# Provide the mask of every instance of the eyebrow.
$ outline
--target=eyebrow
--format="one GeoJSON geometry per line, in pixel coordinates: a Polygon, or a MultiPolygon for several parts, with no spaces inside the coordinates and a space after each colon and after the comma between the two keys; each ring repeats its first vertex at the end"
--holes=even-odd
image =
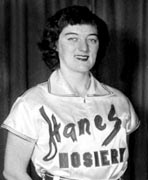
{"type": "MultiPolygon", "coordinates": [[[[73,32],[69,32],[64,34],[66,35],[64,36],[71,35],[80,35],[77,33],[73,32]]],[[[88,36],[98,36],[98,34],[96,33],[90,33],[92,34],[88,34],[88,36]]]]}
{"type": "Polygon", "coordinates": [[[78,35],[78,33],[70,32],[66,33],[65,32],[65,36],[70,35],[78,35]]]}

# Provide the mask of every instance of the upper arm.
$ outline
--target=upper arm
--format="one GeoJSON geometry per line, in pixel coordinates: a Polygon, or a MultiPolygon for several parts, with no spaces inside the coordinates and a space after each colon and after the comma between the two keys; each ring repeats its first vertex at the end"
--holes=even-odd
{"type": "Polygon", "coordinates": [[[31,142],[24,139],[10,132],[8,132],[8,135],[7,140],[5,153],[4,168],[4,172],[5,176],[6,174],[11,176],[15,176],[19,173],[21,174],[26,173],[28,164],[29,162],[34,148],[35,142],[31,142]]]}
{"type": "Polygon", "coordinates": [[[127,134],[129,135],[130,134],[138,128],[140,124],[139,118],[138,118],[137,114],[136,114],[134,109],[130,101],[128,100],[129,105],[130,115],[129,121],[128,121],[126,126],[127,134]]]}

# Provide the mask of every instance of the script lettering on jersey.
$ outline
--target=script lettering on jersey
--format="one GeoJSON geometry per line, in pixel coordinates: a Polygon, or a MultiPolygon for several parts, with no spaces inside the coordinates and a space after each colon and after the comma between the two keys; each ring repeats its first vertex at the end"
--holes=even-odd
{"type": "Polygon", "coordinates": [[[57,142],[61,142],[61,138],[60,136],[59,129],[61,125],[60,122],[58,125],[55,117],[53,114],[51,118],[54,125],[54,130],[52,130],[52,126],[51,121],[45,112],[43,106],[42,108],[41,106],[40,111],[41,114],[48,124],[49,128],[49,151],[47,155],[43,158],[44,161],[48,161],[54,158],[57,152],[57,147],[54,137],[55,135],[57,142]],[[51,158],[50,156],[51,154],[51,158]]]}
{"type": "Polygon", "coordinates": [[[121,120],[116,116],[115,118],[115,112],[116,114],[114,105],[111,105],[111,109],[108,115],[108,120],[111,121],[115,121],[114,129],[112,131],[109,135],[105,140],[102,145],[106,146],[107,145],[111,142],[111,141],[116,135],[119,131],[121,127],[121,120]]]}
{"type": "MultiPolygon", "coordinates": [[[[73,142],[78,141],[78,137],[86,133],[89,135],[91,135],[90,126],[90,122],[87,118],[83,118],[78,121],[77,124],[73,123],[68,123],[62,130],[61,127],[61,123],[58,123],[56,118],[52,113],[51,118],[49,118],[44,109],[44,107],[41,107],[39,111],[40,111],[40,113],[46,122],[47,122],[49,130],[49,151],[47,155],[43,158],[46,161],[48,161],[54,158],[57,152],[57,143],[60,143],[61,141],[61,136],[60,132],[62,131],[65,138],[71,138],[71,139],[73,142]],[[78,126],[79,134],[79,136],[76,132],[76,126],[78,126]]],[[[108,114],[108,120],[112,122],[113,120],[114,122],[114,128],[104,141],[103,140],[102,146],[106,146],[112,141],[119,131],[121,127],[121,121],[116,115],[116,113],[114,105],[111,105],[111,107],[108,114]]],[[[103,118],[98,114],[94,117],[94,122],[95,126],[98,131],[102,131],[106,129],[107,125],[107,124],[103,122],[103,118]]],[[[79,157],[75,154],[71,156],[74,158],[78,158],[79,157]]],[[[90,155],[88,156],[88,153],[87,153],[83,156],[89,157],[90,155]]],[[[91,158],[87,158],[85,159],[89,159],[91,158]]],[[[75,164],[72,165],[75,166],[75,164]]],[[[87,160],[86,163],[87,165],[87,160]]],[[[103,162],[106,163],[108,162],[103,162]]]]}

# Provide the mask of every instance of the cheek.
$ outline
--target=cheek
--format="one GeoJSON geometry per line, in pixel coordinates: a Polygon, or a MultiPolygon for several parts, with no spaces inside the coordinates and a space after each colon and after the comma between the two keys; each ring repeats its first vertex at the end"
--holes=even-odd
{"type": "Polygon", "coordinates": [[[63,46],[59,46],[59,51],[58,52],[60,60],[61,59],[64,61],[66,61],[72,58],[73,54],[73,49],[65,45],[61,45],[63,46]]]}
{"type": "Polygon", "coordinates": [[[66,51],[66,47],[63,45],[59,45],[58,48],[58,53],[60,57],[65,56],[66,51]]]}
{"type": "Polygon", "coordinates": [[[70,54],[74,49],[74,48],[67,44],[61,44],[59,47],[59,52],[62,54],[70,54]]]}
{"type": "Polygon", "coordinates": [[[96,58],[98,51],[99,48],[97,47],[95,48],[93,48],[91,52],[91,54],[93,58],[96,58]]]}
{"type": "Polygon", "coordinates": [[[95,48],[95,50],[94,50],[96,53],[97,55],[99,48],[99,43],[95,48]]]}

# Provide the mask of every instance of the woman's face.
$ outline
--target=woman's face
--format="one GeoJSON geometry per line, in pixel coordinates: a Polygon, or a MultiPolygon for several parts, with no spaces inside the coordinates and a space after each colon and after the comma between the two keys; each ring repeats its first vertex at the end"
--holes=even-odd
{"type": "Polygon", "coordinates": [[[60,34],[57,44],[57,50],[59,55],[60,63],[60,67],[62,70],[66,70],[76,72],[87,72],[92,68],[95,63],[98,50],[99,46],[99,42],[98,37],[97,30],[95,26],[89,25],[84,25],[86,24],[82,25],[69,25],[64,28],[60,34]]]}

